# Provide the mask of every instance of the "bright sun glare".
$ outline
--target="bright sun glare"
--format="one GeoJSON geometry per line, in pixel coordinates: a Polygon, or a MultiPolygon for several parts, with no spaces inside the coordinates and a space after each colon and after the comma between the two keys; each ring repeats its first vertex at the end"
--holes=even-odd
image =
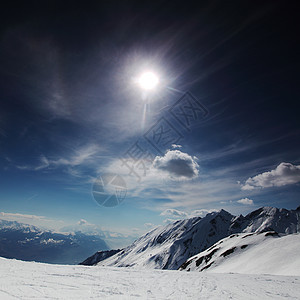
{"type": "Polygon", "coordinates": [[[149,90],[154,89],[157,85],[159,83],[159,79],[158,78],[154,73],[150,72],[146,72],[142,74],[138,80],[139,85],[144,89],[149,90]]]}

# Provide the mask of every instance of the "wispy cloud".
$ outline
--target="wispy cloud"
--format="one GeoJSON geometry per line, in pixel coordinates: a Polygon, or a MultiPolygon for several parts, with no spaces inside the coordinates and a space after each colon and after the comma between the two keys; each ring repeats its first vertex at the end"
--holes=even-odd
{"type": "Polygon", "coordinates": [[[265,172],[249,178],[246,181],[242,186],[242,190],[252,190],[257,188],[261,188],[278,187],[293,184],[300,182],[300,165],[295,165],[288,163],[282,162],[273,170],[265,172]]]}
{"type": "Polygon", "coordinates": [[[20,218],[32,220],[45,220],[46,218],[45,216],[29,215],[27,214],[13,213],[0,212],[0,217],[5,218],[10,218],[15,219],[20,218]]]}
{"type": "Polygon", "coordinates": [[[299,130],[295,130],[286,134],[270,139],[266,139],[259,141],[250,141],[249,143],[249,139],[245,140],[239,140],[227,146],[203,155],[198,159],[201,161],[205,160],[210,160],[223,159],[226,157],[233,155],[239,154],[268,145],[284,140],[291,137],[299,135],[299,130]]]}
{"type": "Polygon", "coordinates": [[[164,210],[160,215],[162,216],[177,217],[175,218],[181,217],[179,218],[184,218],[188,217],[188,214],[186,212],[174,209],[168,209],[164,210]]]}
{"type": "Polygon", "coordinates": [[[34,165],[15,165],[20,170],[34,171],[38,171],[48,169],[50,170],[62,167],[65,167],[67,172],[68,173],[73,176],[78,177],[80,176],[80,172],[73,168],[88,164],[96,166],[99,159],[100,153],[103,152],[103,148],[98,146],[94,144],[91,144],[80,148],[70,153],[69,157],[52,158],[48,158],[44,155],[40,155],[38,164],[34,165]]]}

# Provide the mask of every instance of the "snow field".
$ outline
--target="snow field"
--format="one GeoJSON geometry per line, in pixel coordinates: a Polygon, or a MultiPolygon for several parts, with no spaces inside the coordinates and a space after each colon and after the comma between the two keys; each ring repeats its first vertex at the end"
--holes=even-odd
{"type": "Polygon", "coordinates": [[[185,272],[166,270],[140,270],[129,268],[75,266],[65,265],[54,265],[31,262],[25,262],[0,258],[0,299],[118,299],[225,299],[300,299],[300,277],[292,276],[256,275],[234,274],[213,274],[193,272],[185,272]]]}

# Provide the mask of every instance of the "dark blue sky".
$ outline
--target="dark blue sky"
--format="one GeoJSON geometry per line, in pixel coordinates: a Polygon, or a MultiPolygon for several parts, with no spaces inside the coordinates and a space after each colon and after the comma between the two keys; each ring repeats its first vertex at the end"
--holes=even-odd
{"type": "Polygon", "coordinates": [[[0,147],[1,189],[0,200],[2,217],[28,222],[59,229],[64,226],[72,226],[83,219],[76,228],[96,228],[107,233],[114,244],[120,238],[120,245],[155,225],[177,218],[204,214],[208,211],[224,208],[235,214],[248,212],[264,205],[291,208],[299,206],[300,177],[299,132],[299,23],[295,1],[199,1],[191,5],[182,1],[153,1],[149,3],[129,1],[85,1],[80,4],[55,1],[30,1],[22,4],[13,3],[1,9],[0,50],[0,147]],[[95,180],[105,173],[120,174],[127,184],[127,196],[119,206],[109,208],[100,205],[93,199],[92,190],[95,180]],[[146,156],[149,169],[138,178],[120,161],[128,158],[128,151],[138,141],[146,156]],[[132,81],[143,72],[149,70],[155,72],[160,80],[158,88],[147,94],[132,81]],[[189,110],[189,114],[196,116],[188,130],[174,117],[181,109],[175,104],[180,100],[198,105],[198,111],[189,110]],[[173,135],[164,139],[158,148],[149,142],[153,129],[168,125],[173,135]]]}

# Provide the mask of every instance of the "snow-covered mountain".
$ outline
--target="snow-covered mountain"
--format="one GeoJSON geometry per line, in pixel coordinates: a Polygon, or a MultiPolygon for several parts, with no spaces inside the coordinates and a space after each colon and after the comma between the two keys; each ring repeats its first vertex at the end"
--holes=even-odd
{"type": "Polygon", "coordinates": [[[211,213],[207,215],[203,218],[197,217],[184,220],[180,220],[168,225],[159,227],[144,235],[129,246],[116,254],[98,263],[98,265],[103,266],[138,267],[143,268],[168,269],[177,269],[189,258],[207,249],[220,240],[234,233],[247,232],[260,232],[272,230],[282,233],[294,233],[300,231],[300,207],[296,210],[290,210],[267,207],[263,207],[245,216],[241,215],[237,217],[223,210],[211,213]]]}
{"type": "Polygon", "coordinates": [[[218,242],[208,249],[190,258],[181,266],[179,270],[220,273],[227,273],[260,274],[289,275],[300,276],[300,233],[285,235],[280,235],[273,231],[261,233],[248,233],[234,234],[218,242]]]}
{"type": "Polygon", "coordinates": [[[12,258],[42,262],[68,264],[77,264],[85,258],[93,253],[97,250],[101,249],[105,250],[110,249],[104,241],[98,236],[84,234],[80,232],[66,234],[43,230],[38,227],[13,221],[0,220],[0,256],[8,258],[12,258]]]}
{"type": "Polygon", "coordinates": [[[86,265],[90,266],[95,265],[99,262],[104,260],[114,255],[122,250],[123,249],[116,249],[118,250],[113,250],[99,251],[95,253],[95,254],[89,257],[85,260],[82,262],[78,264],[80,265],[86,265]]]}
{"type": "Polygon", "coordinates": [[[234,223],[234,228],[241,232],[259,232],[271,230],[281,233],[287,233],[285,234],[295,233],[300,231],[300,206],[295,210],[288,210],[284,208],[280,209],[272,207],[263,207],[250,213],[244,217],[241,215],[235,218],[234,223]]]}

